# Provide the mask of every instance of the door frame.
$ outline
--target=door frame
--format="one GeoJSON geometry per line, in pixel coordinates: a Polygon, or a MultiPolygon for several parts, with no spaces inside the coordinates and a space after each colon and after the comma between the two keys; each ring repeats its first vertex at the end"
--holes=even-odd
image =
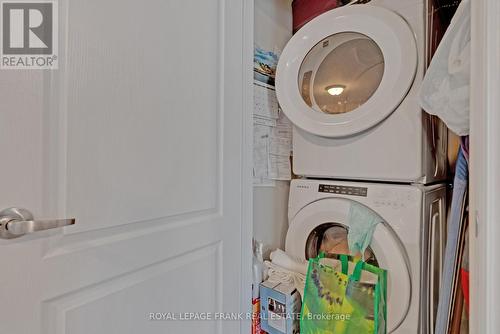
{"type": "Polygon", "coordinates": [[[470,261],[471,281],[470,333],[497,333],[500,326],[500,286],[497,281],[500,276],[500,259],[497,255],[500,251],[500,244],[497,239],[500,235],[500,172],[500,98],[498,92],[500,88],[500,76],[498,70],[500,66],[500,4],[499,0],[471,0],[471,76],[470,159],[470,261]]]}
{"type": "MultiPolygon", "coordinates": [[[[254,34],[254,0],[250,1],[243,1],[242,24],[242,46],[243,50],[242,69],[243,90],[242,94],[243,98],[242,132],[242,150],[241,154],[242,162],[242,178],[241,182],[242,196],[242,211],[241,245],[242,249],[241,256],[241,278],[240,305],[241,312],[245,312],[250,315],[252,311],[252,249],[253,227],[253,180],[252,176],[253,164],[253,78],[254,34]]],[[[251,320],[246,317],[240,324],[240,333],[247,333],[251,331],[251,320]]]]}
{"type": "MultiPolygon", "coordinates": [[[[471,98],[470,137],[471,153],[470,176],[470,237],[469,241],[471,281],[470,333],[494,333],[500,326],[500,285],[496,282],[500,276],[500,258],[494,255],[500,253],[500,245],[495,238],[500,236],[500,175],[500,108],[500,76],[497,71],[491,70],[500,68],[500,4],[497,0],[484,0],[471,2],[471,34],[472,38],[471,69],[471,98]]],[[[243,63],[245,85],[248,89],[243,94],[245,108],[243,130],[244,144],[242,151],[244,175],[250,175],[252,160],[252,78],[251,71],[253,60],[253,1],[245,1],[243,12],[243,48],[245,49],[243,63]]],[[[244,249],[250,249],[250,243],[253,232],[252,221],[252,210],[251,177],[242,179],[243,201],[241,242],[244,249]]],[[[241,308],[250,312],[251,258],[248,251],[243,251],[241,260],[242,274],[241,308]]],[[[248,320],[241,323],[241,332],[248,330],[248,320]]]]}

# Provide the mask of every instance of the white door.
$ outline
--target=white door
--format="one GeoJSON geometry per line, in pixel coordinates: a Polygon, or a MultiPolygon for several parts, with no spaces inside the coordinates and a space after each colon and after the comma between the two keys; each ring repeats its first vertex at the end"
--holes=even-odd
{"type": "Polygon", "coordinates": [[[242,274],[241,258],[246,258],[246,249],[241,247],[243,214],[247,211],[244,193],[249,191],[243,153],[244,93],[245,88],[243,26],[246,21],[242,1],[96,0],[59,0],[59,70],[0,70],[0,151],[3,157],[0,169],[0,209],[22,206],[33,213],[36,222],[25,224],[12,220],[7,227],[11,233],[33,232],[17,238],[0,239],[0,334],[62,334],[239,333],[239,321],[181,321],[178,313],[184,312],[229,312],[239,312],[243,303],[240,297],[242,274]],[[39,219],[76,218],[76,224],[42,231],[31,231],[55,226],[40,224],[39,219]],[[178,320],[150,320],[151,312],[175,315],[178,320]]]}

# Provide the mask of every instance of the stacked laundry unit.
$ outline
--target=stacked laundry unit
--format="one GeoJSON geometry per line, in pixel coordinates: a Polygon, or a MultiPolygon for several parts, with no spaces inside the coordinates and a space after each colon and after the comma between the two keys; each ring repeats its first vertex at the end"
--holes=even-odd
{"type": "Polygon", "coordinates": [[[445,126],[431,118],[420,109],[416,98],[426,67],[425,51],[426,39],[425,0],[374,0],[366,4],[358,4],[337,8],[318,16],[299,30],[288,43],[281,56],[277,69],[276,90],[281,107],[293,124],[293,171],[299,178],[292,181],[289,202],[289,228],[286,240],[286,250],[290,255],[305,259],[316,256],[320,251],[344,253],[362,250],[366,259],[388,270],[388,332],[397,334],[432,333],[435,320],[445,230],[446,190],[446,160],[447,134],[445,126]],[[368,248],[358,244],[368,237],[368,248]]]}

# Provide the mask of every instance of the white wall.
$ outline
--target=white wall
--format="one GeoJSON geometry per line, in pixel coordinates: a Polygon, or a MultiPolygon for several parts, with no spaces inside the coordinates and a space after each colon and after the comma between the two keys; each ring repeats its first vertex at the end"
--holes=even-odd
{"type": "MultiPolygon", "coordinates": [[[[254,222],[254,238],[265,243],[266,247],[275,248],[284,248],[284,244],[287,228],[288,230],[287,215],[288,196],[289,188],[289,182],[278,181],[276,187],[255,187],[253,196],[254,208],[253,212],[254,222]]],[[[255,18],[254,34],[255,44],[264,49],[275,51],[281,51],[291,36],[292,23],[291,0],[255,0],[255,18]]]]}
{"type": "Polygon", "coordinates": [[[292,35],[292,19],[291,0],[255,0],[255,16],[254,35],[255,43],[261,47],[272,50],[282,50],[292,35]]]}
{"type": "Polygon", "coordinates": [[[470,246],[471,277],[470,333],[497,333],[500,326],[500,288],[498,281],[500,274],[500,245],[498,241],[500,237],[500,198],[498,190],[500,186],[499,166],[500,162],[499,146],[500,140],[500,117],[498,111],[500,107],[500,99],[498,93],[500,86],[500,76],[498,72],[500,65],[500,23],[498,19],[500,11],[500,2],[496,0],[487,0],[483,1],[471,1],[471,76],[470,155],[470,246]]]}

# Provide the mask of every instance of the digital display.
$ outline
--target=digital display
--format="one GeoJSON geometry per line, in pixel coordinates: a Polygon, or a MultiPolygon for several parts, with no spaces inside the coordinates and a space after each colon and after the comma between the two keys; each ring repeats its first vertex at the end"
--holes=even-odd
{"type": "Polygon", "coordinates": [[[367,197],[368,188],[362,187],[350,187],[346,186],[332,185],[320,184],[319,187],[318,191],[324,193],[329,193],[347,195],[356,196],[367,197]]]}

